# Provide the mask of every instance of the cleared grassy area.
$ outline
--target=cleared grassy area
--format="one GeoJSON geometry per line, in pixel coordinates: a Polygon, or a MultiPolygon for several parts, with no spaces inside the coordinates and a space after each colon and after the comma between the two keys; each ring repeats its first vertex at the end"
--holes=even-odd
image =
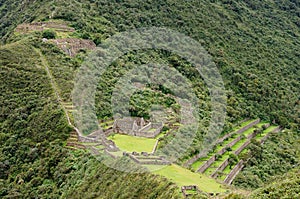
{"type": "Polygon", "coordinates": [[[191,165],[191,168],[196,171],[199,167],[203,164],[204,160],[201,160],[199,159],[191,165]]]}
{"type": "Polygon", "coordinates": [[[126,135],[116,134],[113,136],[109,136],[108,139],[109,139],[115,142],[115,143],[121,150],[129,152],[134,152],[132,151],[139,152],[152,152],[152,150],[155,144],[156,140],[157,139],[138,137],[126,135]]]}
{"type": "Polygon", "coordinates": [[[202,174],[192,172],[189,170],[181,167],[177,165],[168,165],[170,166],[166,166],[161,169],[154,171],[153,173],[161,175],[167,178],[171,181],[175,183],[179,186],[192,185],[196,185],[198,186],[200,190],[202,190],[206,192],[225,192],[226,190],[224,187],[213,179],[209,177],[202,174]]]}
{"type": "Polygon", "coordinates": [[[165,165],[143,165],[143,167],[145,167],[150,171],[153,173],[156,171],[161,169],[165,167],[165,165]]]}

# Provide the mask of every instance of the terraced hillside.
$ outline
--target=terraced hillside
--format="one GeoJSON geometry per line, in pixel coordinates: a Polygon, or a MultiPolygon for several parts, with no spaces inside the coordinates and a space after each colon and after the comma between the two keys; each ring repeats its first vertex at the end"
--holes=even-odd
{"type": "MultiPolygon", "coordinates": [[[[299,58],[300,38],[299,20],[300,6],[298,1],[292,0],[259,1],[209,0],[138,1],[134,0],[115,1],[107,0],[61,0],[57,1],[27,0],[0,0],[0,194],[1,198],[182,198],[191,193],[197,198],[208,198],[215,194],[219,197],[238,198],[273,198],[290,197],[297,198],[298,183],[297,179],[300,162],[299,154],[300,104],[299,58]],[[98,84],[95,99],[96,115],[105,132],[97,131],[88,136],[83,136],[74,125],[74,107],[71,99],[75,76],[82,63],[92,49],[112,35],[128,30],[148,27],[164,27],[181,33],[198,41],[212,57],[223,79],[227,95],[226,118],[222,136],[214,149],[204,156],[201,152],[203,136],[207,133],[211,115],[210,93],[205,83],[191,63],[175,54],[163,50],[153,49],[129,52],[110,65],[98,84]],[[158,63],[174,68],[190,81],[194,92],[198,99],[200,121],[197,132],[188,132],[196,135],[186,153],[172,165],[164,158],[152,153],[166,145],[176,134],[176,129],[181,125],[175,116],[168,112],[166,119],[173,120],[155,140],[143,140],[115,134],[111,131],[113,114],[110,110],[112,91],[118,80],[134,67],[149,63],[158,63]],[[133,169],[146,169],[140,166],[147,166],[153,173],[129,174],[109,168],[100,162],[108,157],[120,157],[121,163],[135,161],[143,164],[133,164],[133,169]],[[257,124],[251,125],[255,120],[244,118],[262,118],[257,124]],[[275,133],[279,125],[283,130],[275,133]],[[272,183],[277,179],[281,179],[280,183],[272,183]],[[139,142],[144,146],[135,146],[139,142]],[[158,162],[163,165],[152,164],[158,162]]],[[[141,86],[141,92],[136,92],[131,100],[130,113],[135,117],[150,118],[149,110],[153,104],[172,109],[175,113],[180,109],[172,98],[172,93],[160,84],[141,86]]]]}
{"type": "MultiPolygon", "coordinates": [[[[232,133],[229,133],[224,136],[220,138],[218,144],[214,148],[207,156],[199,158],[199,159],[193,162],[190,166],[193,171],[203,173],[212,177],[219,179],[223,181],[227,184],[230,184],[241,170],[247,160],[242,158],[244,154],[248,153],[247,146],[254,140],[258,140],[262,145],[266,140],[272,133],[276,133],[280,130],[279,126],[271,125],[269,123],[261,121],[258,119],[254,120],[248,120],[243,122],[234,128],[232,133]]],[[[192,161],[187,161],[190,163],[192,161]]],[[[193,160],[196,158],[192,158],[193,160]]]]}

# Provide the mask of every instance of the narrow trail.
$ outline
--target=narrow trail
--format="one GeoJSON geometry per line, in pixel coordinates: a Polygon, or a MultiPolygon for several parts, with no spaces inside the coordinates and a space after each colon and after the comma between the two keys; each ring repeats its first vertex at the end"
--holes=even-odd
{"type": "Polygon", "coordinates": [[[50,80],[51,86],[55,94],[57,99],[64,111],[67,119],[68,120],[68,124],[74,128],[77,132],[77,133],[79,132],[76,127],[72,124],[70,117],[66,108],[63,104],[63,100],[61,98],[59,94],[59,89],[52,75],[50,70],[49,69],[49,65],[47,60],[40,50],[36,48],[33,48],[36,53],[40,56],[40,58],[42,65],[43,65],[48,77],[50,80]]]}

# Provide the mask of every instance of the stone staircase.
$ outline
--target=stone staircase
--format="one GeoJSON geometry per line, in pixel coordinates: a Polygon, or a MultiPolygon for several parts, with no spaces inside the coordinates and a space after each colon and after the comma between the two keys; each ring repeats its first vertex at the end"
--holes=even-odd
{"type": "Polygon", "coordinates": [[[73,114],[74,111],[76,111],[74,106],[73,106],[72,102],[62,102],[61,104],[63,105],[69,116],[73,114]]]}
{"type": "Polygon", "coordinates": [[[86,146],[80,143],[79,142],[77,133],[74,131],[72,132],[71,132],[70,136],[67,141],[66,147],[70,149],[76,150],[77,149],[86,149],[86,146]]]}

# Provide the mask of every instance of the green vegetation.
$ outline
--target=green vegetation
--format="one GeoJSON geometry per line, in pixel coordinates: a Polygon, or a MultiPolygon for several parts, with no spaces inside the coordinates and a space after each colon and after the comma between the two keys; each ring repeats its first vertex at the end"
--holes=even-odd
{"type": "Polygon", "coordinates": [[[43,38],[50,39],[55,39],[56,37],[56,32],[52,30],[45,30],[42,34],[43,38]]]}
{"type": "Polygon", "coordinates": [[[131,136],[127,135],[116,134],[113,136],[109,137],[109,139],[113,140],[120,149],[129,152],[134,152],[132,151],[139,152],[152,152],[154,146],[156,141],[156,139],[147,138],[131,136]]]}
{"type": "MultiPolygon", "coordinates": [[[[281,176],[294,168],[299,169],[299,111],[300,75],[299,64],[299,14],[300,10],[299,3],[294,0],[259,1],[197,0],[185,1],[181,0],[167,1],[160,0],[150,1],[139,1],[133,0],[117,1],[103,0],[99,1],[87,0],[36,1],[0,0],[0,55],[0,108],[0,197],[7,198],[109,198],[138,198],[145,195],[151,198],[180,198],[177,186],[160,177],[148,174],[139,175],[122,173],[108,168],[83,151],[71,151],[63,147],[72,129],[68,125],[64,112],[51,86],[50,81],[43,66],[43,60],[47,62],[51,73],[55,80],[59,94],[64,102],[70,103],[75,74],[87,53],[83,51],[73,58],[67,56],[54,45],[42,41],[42,37],[57,38],[73,37],[93,40],[97,45],[112,34],[135,28],[155,26],[169,28],[187,35],[200,42],[212,56],[223,78],[227,92],[227,113],[224,134],[237,128],[233,124],[246,118],[260,118],[266,121],[271,121],[289,130],[273,135],[261,146],[253,140],[248,153],[244,153],[242,159],[251,158],[233,184],[240,187],[250,189],[262,188],[253,193],[253,197],[259,198],[270,197],[277,198],[290,196],[294,198],[298,198],[298,171],[292,171],[283,177],[280,183],[272,184],[273,176],[281,176]],[[72,33],[65,33],[58,31],[54,33],[32,32],[28,34],[13,34],[17,24],[50,20],[67,21],[76,31],[72,33]]],[[[160,50],[130,52],[114,62],[105,73],[96,93],[96,109],[98,120],[113,116],[110,110],[110,97],[115,83],[132,67],[152,62],[164,64],[175,68],[190,80],[196,95],[199,99],[199,114],[201,121],[194,142],[181,160],[185,160],[200,152],[203,134],[207,132],[211,110],[209,93],[203,81],[191,64],[176,55],[160,50]]],[[[149,110],[152,103],[159,104],[166,108],[172,108],[175,114],[180,107],[175,103],[171,93],[160,85],[150,85],[142,92],[136,92],[131,99],[131,115],[150,117],[149,110]]],[[[180,185],[186,182],[187,176],[199,174],[185,172],[179,167],[172,165],[169,171],[163,171],[159,174],[166,173],[180,185]],[[174,176],[175,172],[180,173],[179,177],[174,176]]],[[[218,190],[218,186],[204,180],[201,184],[203,190],[218,190]]],[[[273,127],[259,133],[258,139],[267,134],[273,127]]],[[[191,167],[196,168],[201,163],[197,162],[191,167]]],[[[249,129],[245,134],[252,133],[249,129]]]]}
{"type": "Polygon", "coordinates": [[[300,174],[298,169],[294,170],[293,170],[282,176],[277,176],[272,178],[268,184],[264,187],[259,189],[252,193],[250,198],[257,199],[265,199],[290,198],[299,198],[300,188],[299,184],[300,182],[300,174]]]}
{"type": "MultiPolygon", "coordinates": [[[[292,132],[288,130],[283,131],[278,133],[270,136],[267,140],[262,146],[257,142],[253,141],[249,148],[250,152],[248,156],[244,157],[245,158],[251,157],[246,166],[233,182],[235,186],[246,188],[251,188],[253,189],[261,187],[269,182],[272,182],[272,177],[287,172],[294,167],[299,164],[299,134],[292,132]]],[[[270,127],[271,130],[274,127],[270,127]]],[[[268,129],[265,131],[269,131],[268,129]]]]}
{"type": "Polygon", "coordinates": [[[200,190],[207,192],[225,192],[226,190],[222,185],[218,183],[213,179],[206,176],[202,174],[191,172],[191,171],[181,167],[177,165],[171,164],[173,165],[162,167],[164,168],[154,171],[155,174],[159,174],[166,177],[167,178],[173,182],[175,182],[178,186],[191,185],[196,185],[198,186],[200,190]]]}
{"type": "MultiPolygon", "coordinates": [[[[4,80],[0,86],[1,93],[0,98],[1,107],[0,122],[0,198],[36,198],[40,197],[47,198],[80,198],[100,196],[105,198],[116,197],[133,198],[138,195],[146,195],[150,197],[167,198],[180,198],[178,187],[162,178],[148,173],[144,174],[130,174],[119,172],[105,166],[87,152],[78,150],[73,152],[63,147],[72,129],[68,125],[63,111],[58,103],[45,69],[42,65],[40,54],[35,51],[30,40],[24,40],[17,43],[6,45],[0,48],[0,64],[1,68],[0,79],[4,80]],[[130,191],[123,191],[130,188],[130,191]]],[[[62,61],[59,58],[56,62],[62,61]]]]}
{"type": "MultiPolygon", "coordinates": [[[[213,151],[210,152],[206,157],[198,159],[198,160],[191,165],[191,168],[196,171],[199,167],[219,151],[239,136],[244,136],[243,138],[230,148],[221,156],[211,165],[213,166],[204,172],[207,174],[212,174],[217,167],[221,164],[229,157],[231,153],[228,153],[228,151],[235,151],[247,141],[246,137],[250,135],[250,134],[254,132],[254,130],[261,128],[264,125],[268,123],[266,122],[261,122],[256,125],[255,126],[248,129],[242,133],[240,134],[234,134],[229,138],[225,140],[221,143],[216,146],[213,151]]],[[[242,128],[250,123],[255,120],[251,120],[249,121],[243,122],[242,124],[237,127],[235,127],[233,132],[242,128]]],[[[269,128],[265,131],[269,132],[269,128]]]]}

